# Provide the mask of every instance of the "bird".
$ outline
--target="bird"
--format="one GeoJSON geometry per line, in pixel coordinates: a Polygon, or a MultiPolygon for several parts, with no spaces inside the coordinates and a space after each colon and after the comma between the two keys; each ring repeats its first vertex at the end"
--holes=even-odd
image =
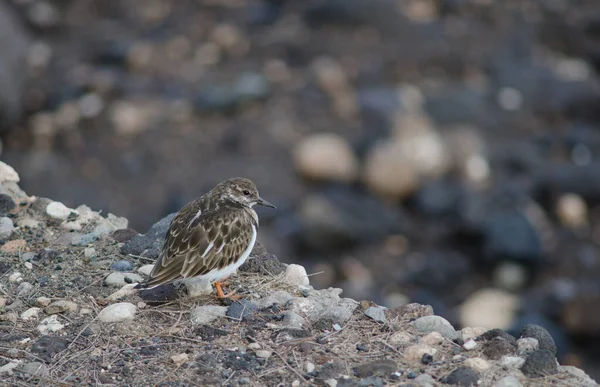
{"type": "Polygon", "coordinates": [[[222,181],[207,193],[181,208],[170,223],[162,249],[152,270],[142,288],[149,289],[178,279],[195,277],[214,282],[218,298],[234,298],[235,291],[227,294],[222,291],[223,280],[231,276],[248,258],[256,242],[259,224],[258,215],[252,206],[256,205],[277,208],[272,204],[261,198],[255,184],[247,178],[236,177],[222,181]]]}

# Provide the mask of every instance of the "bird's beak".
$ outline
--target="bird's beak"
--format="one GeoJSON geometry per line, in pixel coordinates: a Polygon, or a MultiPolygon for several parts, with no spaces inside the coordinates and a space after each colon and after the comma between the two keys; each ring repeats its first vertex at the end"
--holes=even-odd
{"type": "Polygon", "coordinates": [[[259,197],[257,204],[263,206],[272,208],[276,208],[277,207],[267,201],[259,197]]]}

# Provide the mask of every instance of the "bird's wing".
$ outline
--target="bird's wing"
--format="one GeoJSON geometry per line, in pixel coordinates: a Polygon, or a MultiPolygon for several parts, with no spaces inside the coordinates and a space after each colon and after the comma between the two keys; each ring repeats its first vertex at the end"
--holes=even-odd
{"type": "Polygon", "coordinates": [[[251,242],[253,230],[249,223],[244,219],[245,213],[241,210],[232,212],[214,211],[209,211],[205,213],[184,211],[173,219],[166,237],[164,246],[146,285],[147,287],[169,282],[181,277],[186,278],[205,274],[214,269],[219,269],[231,264],[241,256],[251,242]]]}

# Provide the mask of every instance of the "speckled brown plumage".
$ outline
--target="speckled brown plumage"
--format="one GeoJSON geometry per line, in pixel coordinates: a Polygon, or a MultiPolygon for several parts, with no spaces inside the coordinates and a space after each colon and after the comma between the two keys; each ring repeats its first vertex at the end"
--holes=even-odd
{"type": "Polygon", "coordinates": [[[260,198],[255,185],[250,180],[242,178],[233,178],[220,183],[211,191],[183,207],[172,220],[160,255],[144,287],[152,287],[178,279],[200,276],[215,281],[222,279],[217,277],[237,268],[247,257],[255,242],[258,228],[258,217],[252,206],[256,204],[275,207],[260,198]]]}

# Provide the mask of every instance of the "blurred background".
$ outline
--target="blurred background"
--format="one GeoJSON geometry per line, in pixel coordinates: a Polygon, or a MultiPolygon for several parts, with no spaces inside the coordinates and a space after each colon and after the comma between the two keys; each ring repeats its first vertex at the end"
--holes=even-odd
{"type": "Polygon", "coordinates": [[[457,326],[500,327],[516,333],[525,322],[544,325],[558,342],[560,362],[582,367],[598,380],[600,376],[600,1],[596,0],[175,0],[44,0],[0,0],[0,158],[18,170],[27,194],[53,198],[73,207],[81,204],[129,218],[131,227],[143,233],[155,222],[229,177],[247,176],[256,182],[263,197],[279,206],[277,210],[261,210],[261,242],[283,261],[305,264],[315,287],[341,286],[348,297],[372,300],[389,307],[415,302],[426,303],[457,326]]]}

